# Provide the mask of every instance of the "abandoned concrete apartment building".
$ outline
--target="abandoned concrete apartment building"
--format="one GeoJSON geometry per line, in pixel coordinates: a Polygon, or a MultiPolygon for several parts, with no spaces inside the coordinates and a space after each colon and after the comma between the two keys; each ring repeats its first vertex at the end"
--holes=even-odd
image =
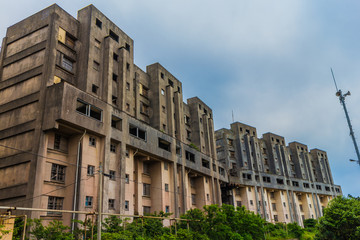
{"type": "MultiPolygon", "coordinates": [[[[315,150],[308,152],[306,146],[295,142],[286,147],[282,137],[268,133],[259,140],[256,136],[256,129],[239,123],[232,123],[231,130],[221,129],[215,135],[212,110],[196,96],[183,102],[182,83],[158,63],[147,66],[145,72],[134,64],[133,40],[91,4],[79,11],[77,20],[55,4],[8,28],[1,50],[0,63],[0,206],[22,206],[46,209],[60,209],[88,211],[97,211],[100,176],[103,184],[102,212],[141,215],[157,211],[171,212],[177,218],[190,208],[201,208],[205,205],[226,203],[244,206],[260,214],[269,221],[301,222],[303,218],[319,217],[322,213],[321,209],[332,198],[341,193],[341,187],[334,185],[325,151],[315,150]]],[[[29,217],[47,220],[60,219],[70,225],[71,214],[59,214],[39,212],[30,212],[29,217]]]]}

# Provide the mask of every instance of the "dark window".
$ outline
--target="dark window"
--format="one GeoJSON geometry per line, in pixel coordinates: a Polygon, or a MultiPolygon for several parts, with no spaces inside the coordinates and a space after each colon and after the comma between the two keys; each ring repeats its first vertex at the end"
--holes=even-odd
{"type": "Polygon", "coordinates": [[[128,63],[126,63],[126,69],[129,70],[130,70],[130,64],[128,63]]]}
{"type": "Polygon", "coordinates": [[[125,211],[129,211],[129,201],[125,201],[125,207],[124,205],[125,211]]]}
{"type": "Polygon", "coordinates": [[[278,222],[278,215],[274,215],[274,221],[277,222],[278,222]]]}
{"type": "Polygon", "coordinates": [[[143,183],[143,196],[150,196],[150,189],[151,185],[149,184],[143,183]]]}
{"type": "Polygon", "coordinates": [[[89,137],[89,146],[96,146],[96,139],[93,137],[89,137]]]}
{"type": "Polygon", "coordinates": [[[111,180],[115,180],[115,171],[111,170],[109,172],[109,179],[111,180]]]}
{"type": "Polygon", "coordinates": [[[61,135],[57,134],[55,134],[54,141],[54,149],[60,149],[61,139],[61,135]]]}
{"type": "Polygon", "coordinates": [[[163,80],[164,78],[164,73],[161,72],[160,75],[163,80]]]}
{"type": "Polygon", "coordinates": [[[170,210],[169,206],[165,206],[165,213],[169,213],[170,211],[170,210]]]}
{"type": "MultiPolygon", "coordinates": [[[[62,210],[63,206],[63,202],[64,198],[60,197],[49,196],[48,199],[48,205],[47,209],[56,210],[62,210]]],[[[62,215],[62,213],[60,212],[48,212],[47,215],[62,215]]]]}
{"type": "Polygon", "coordinates": [[[116,145],[114,144],[110,144],[110,152],[116,153],[116,145]]]}
{"type": "Polygon", "coordinates": [[[284,180],[282,179],[277,179],[277,183],[280,184],[284,184],[284,180]]]}
{"type": "Polygon", "coordinates": [[[171,152],[171,143],[163,139],[159,138],[158,139],[158,147],[167,151],[171,152]]]}
{"type": "Polygon", "coordinates": [[[208,160],[204,159],[202,159],[202,166],[209,169],[210,167],[210,162],[208,160]]]}
{"type": "Polygon", "coordinates": [[[168,84],[172,87],[174,87],[174,85],[173,80],[172,82],[169,78],[168,80],[168,84]]]}
{"type": "Polygon", "coordinates": [[[122,129],[122,119],[117,117],[113,115],[112,114],[111,125],[112,127],[117,129],[121,131],[122,129]]]}
{"type": "Polygon", "coordinates": [[[117,82],[118,76],[118,74],[117,76],[114,72],[112,75],[112,80],[116,82],[117,82]]]}
{"type": "Polygon", "coordinates": [[[128,184],[129,184],[129,174],[125,174],[125,183],[128,184]]]}
{"type": "Polygon", "coordinates": [[[115,199],[109,199],[109,204],[108,205],[109,209],[114,209],[115,207],[115,199]]]}
{"type": "Polygon", "coordinates": [[[271,183],[271,181],[270,177],[268,177],[264,176],[263,179],[264,182],[271,183]]]}
{"type": "Polygon", "coordinates": [[[168,192],[169,192],[169,184],[165,183],[165,191],[168,192]]]}
{"type": "Polygon", "coordinates": [[[303,183],[303,185],[305,188],[309,188],[309,183],[303,183]]]}
{"type": "Polygon", "coordinates": [[[90,117],[100,121],[102,120],[102,110],[96,107],[84,102],[79,99],[77,101],[76,111],[90,117]]]}
{"type": "Polygon", "coordinates": [[[56,164],[52,164],[51,173],[51,178],[49,178],[53,181],[65,182],[65,170],[66,166],[56,164]]]}
{"type": "Polygon", "coordinates": [[[109,35],[111,38],[117,42],[119,41],[119,36],[111,30],[109,30],[109,35]]]}
{"type": "Polygon", "coordinates": [[[125,49],[130,52],[130,45],[127,43],[125,43],[125,49]]]}
{"type": "Polygon", "coordinates": [[[93,197],[91,196],[86,196],[85,203],[85,207],[92,207],[93,205],[93,197]]]}
{"type": "Polygon", "coordinates": [[[130,124],[129,127],[129,133],[133,136],[137,137],[146,141],[146,131],[143,130],[135,126],[130,124]]]}
{"type": "Polygon", "coordinates": [[[117,97],[116,96],[112,96],[112,104],[115,105],[117,104],[117,97]]]}
{"type": "Polygon", "coordinates": [[[296,187],[300,186],[298,185],[300,184],[296,181],[292,181],[292,185],[296,187]]]}
{"type": "Polygon", "coordinates": [[[113,60],[118,61],[118,54],[114,53],[113,54],[113,60]]]}
{"type": "Polygon", "coordinates": [[[101,30],[102,28],[102,22],[98,19],[96,17],[96,26],[100,28],[101,30]]]}
{"type": "Polygon", "coordinates": [[[88,165],[87,170],[87,175],[93,176],[94,175],[95,167],[96,166],[88,165]]]}
{"type": "Polygon", "coordinates": [[[213,171],[216,172],[217,171],[216,168],[216,164],[213,164],[213,171]]]}
{"type": "Polygon", "coordinates": [[[192,153],[188,151],[185,151],[185,156],[187,161],[188,160],[192,162],[195,162],[195,155],[192,153]]]}
{"type": "Polygon", "coordinates": [[[92,92],[96,94],[97,94],[98,89],[99,87],[94,84],[92,84],[92,92]]]}

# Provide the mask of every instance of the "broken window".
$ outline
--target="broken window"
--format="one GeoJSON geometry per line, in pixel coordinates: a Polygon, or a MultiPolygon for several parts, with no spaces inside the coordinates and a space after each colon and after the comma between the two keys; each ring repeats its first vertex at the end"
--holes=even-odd
{"type": "Polygon", "coordinates": [[[159,138],[158,139],[158,147],[167,151],[171,152],[171,143],[163,139],[159,138]]]}
{"type": "Polygon", "coordinates": [[[94,106],[82,101],[83,100],[78,99],[77,102],[76,111],[90,117],[100,121],[102,120],[102,110],[94,106]]]}
{"type": "Polygon", "coordinates": [[[52,164],[51,173],[51,175],[50,180],[53,181],[65,182],[65,170],[66,166],[56,164],[52,164]]]}
{"type": "Polygon", "coordinates": [[[146,131],[143,130],[135,126],[130,124],[129,127],[129,131],[130,135],[137,137],[146,141],[146,131]]]}
{"type": "Polygon", "coordinates": [[[188,151],[185,151],[185,154],[186,160],[193,162],[195,162],[195,155],[192,153],[188,151]]]}
{"type": "Polygon", "coordinates": [[[85,203],[85,207],[92,207],[93,205],[93,197],[91,196],[86,196],[85,203]]]}
{"type": "Polygon", "coordinates": [[[112,114],[111,125],[112,127],[117,129],[121,131],[122,129],[122,119],[117,117],[113,115],[112,114]]]}
{"type": "Polygon", "coordinates": [[[108,201],[108,205],[109,209],[114,209],[115,207],[115,199],[109,199],[108,201]]]}
{"type": "Polygon", "coordinates": [[[111,30],[109,30],[109,35],[111,38],[117,42],[119,41],[119,36],[111,30]]]}
{"type": "Polygon", "coordinates": [[[71,72],[73,71],[73,64],[74,62],[70,59],[67,57],[63,55],[62,54],[62,59],[61,66],[65,69],[71,72]]]}
{"type": "Polygon", "coordinates": [[[139,91],[140,95],[144,96],[144,97],[148,98],[148,93],[149,89],[144,86],[145,85],[139,84],[139,91]]]}
{"type": "MultiPolygon", "coordinates": [[[[63,208],[63,202],[64,198],[62,197],[49,196],[48,199],[48,205],[47,209],[52,210],[62,210],[63,208]]],[[[60,212],[48,212],[47,215],[62,215],[62,213],[60,212]]]]}
{"type": "Polygon", "coordinates": [[[145,115],[149,115],[149,106],[142,102],[140,102],[140,113],[141,113],[145,115]]]}
{"type": "Polygon", "coordinates": [[[202,159],[202,166],[209,169],[210,167],[210,162],[208,160],[204,159],[202,159]]]}

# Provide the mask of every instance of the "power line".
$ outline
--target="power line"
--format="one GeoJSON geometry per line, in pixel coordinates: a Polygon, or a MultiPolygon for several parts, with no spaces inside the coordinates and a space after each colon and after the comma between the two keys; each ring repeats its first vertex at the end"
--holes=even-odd
{"type": "MultiPolygon", "coordinates": [[[[59,159],[48,157],[34,153],[33,153],[29,151],[22,150],[17,148],[8,146],[1,144],[0,145],[0,146],[6,148],[18,151],[25,153],[26,153],[39,157],[51,160],[53,160],[71,165],[77,166],[78,165],[76,164],[64,161],[59,159]]],[[[78,166],[79,167],[87,169],[87,167],[82,166],[78,166]]]]}
{"type": "MultiPolygon", "coordinates": [[[[75,184],[76,182],[76,181],[74,182],[64,186],[60,186],[60,187],[54,190],[52,190],[46,193],[44,193],[40,195],[30,198],[17,201],[10,203],[13,205],[20,202],[29,201],[39,197],[46,196],[49,194],[54,192],[68,187],[75,184]]],[[[92,175],[87,178],[80,179],[80,181],[86,180],[85,181],[91,178],[92,177],[93,177],[97,174],[99,173],[96,173],[92,175]]]]}

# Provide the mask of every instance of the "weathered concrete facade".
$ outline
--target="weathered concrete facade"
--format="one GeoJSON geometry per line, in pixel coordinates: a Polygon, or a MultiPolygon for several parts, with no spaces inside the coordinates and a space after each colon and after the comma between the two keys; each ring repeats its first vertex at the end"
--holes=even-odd
{"type": "MultiPolygon", "coordinates": [[[[147,66],[145,72],[134,64],[133,40],[91,4],[80,10],[76,20],[57,5],[53,5],[8,28],[6,36],[3,40],[0,56],[0,205],[69,210],[98,211],[100,176],[103,183],[103,212],[139,215],[157,211],[171,212],[176,217],[194,207],[200,208],[204,205],[226,203],[245,206],[249,209],[260,214],[269,221],[289,222],[296,221],[301,224],[304,218],[319,217],[330,199],[341,193],[341,188],[333,183],[326,152],[316,149],[309,152],[306,145],[294,142],[286,146],[284,137],[269,133],[258,139],[256,128],[240,123],[233,123],[230,129],[221,129],[214,133],[213,112],[206,104],[196,97],[183,101],[182,83],[161,65],[157,63],[147,66]],[[105,175],[98,174],[101,167],[105,175]]],[[[32,212],[30,216],[46,220],[59,219],[69,225],[72,215],[32,212]]]]}
{"type": "Polygon", "coordinates": [[[317,218],[322,216],[322,210],[333,197],[341,194],[341,187],[334,184],[326,152],[316,149],[309,150],[306,145],[296,142],[292,142],[286,147],[284,137],[269,133],[263,134],[262,138],[258,138],[256,128],[235,121],[229,129],[221,129],[216,131],[216,137],[217,157],[218,161],[224,164],[226,170],[229,174],[229,183],[222,183],[222,203],[232,204],[236,206],[243,205],[247,208],[263,216],[267,221],[276,222],[297,222],[303,225],[303,220],[309,218],[317,218]]]}
{"type": "MultiPolygon", "coordinates": [[[[158,63],[148,66],[145,72],[134,64],[132,39],[92,5],[79,10],[77,20],[55,4],[8,28],[1,50],[0,63],[0,205],[24,206],[37,208],[98,211],[99,169],[103,165],[103,212],[141,215],[148,212],[160,211],[171,212],[176,218],[188,209],[214,203],[221,204],[220,182],[228,182],[224,169],[217,164],[212,110],[196,96],[183,103],[182,83],[158,63]]],[[[58,215],[49,213],[32,212],[31,217],[46,219],[60,219],[69,225],[71,214],[58,215]]]]}

